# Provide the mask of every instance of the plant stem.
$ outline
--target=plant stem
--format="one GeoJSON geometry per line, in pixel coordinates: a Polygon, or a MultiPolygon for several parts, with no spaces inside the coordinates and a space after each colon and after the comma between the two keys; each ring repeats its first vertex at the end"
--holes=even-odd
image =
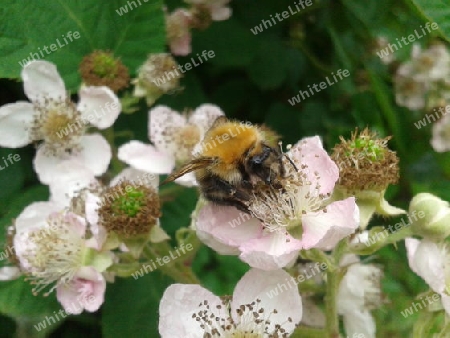
{"type": "Polygon", "coordinates": [[[337,309],[337,292],[339,284],[339,269],[332,270],[327,271],[326,295],[325,299],[326,313],[326,328],[328,333],[328,337],[333,338],[339,338],[339,323],[337,309]]]}
{"type": "Polygon", "coordinates": [[[173,249],[166,241],[161,243],[146,245],[143,250],[143,254],[149,261],[153,260],[153,262],[158,261],[158,269],[165,274],[169,276],[178,282],[189,284],[200,284],[200,282],[193,272],[190,266],[185,265],[183,260],[180,260],[179,257],[170,261],[169,263],[164,264],[160,264],[159,262],[162,258],[166,256],[171,257],[170,253],[173,249]]]}

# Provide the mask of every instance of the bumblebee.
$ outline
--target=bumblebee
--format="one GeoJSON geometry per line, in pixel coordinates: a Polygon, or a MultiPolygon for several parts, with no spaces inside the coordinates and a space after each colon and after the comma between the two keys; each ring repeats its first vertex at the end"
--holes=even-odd
{"type": "Polygon", "coordinates": [[[270,140],[269,135],[275,133],[265,131],[253,125],[229,120],[223,116],[216,119],[202,141],[197,147],[195,158],[181,167],[178,171],[170,175],[163,183],[171,182],[187,173],[194,171],[195,176],[200,187],[201,192],[205,199],[220,205],[233,206],[244,212],[248,212],[247,206],[253,195],[254,190],[259,185],[263,184],[275,187],[279,186],[279,178],[284,176],[283,155],[282,150],[272,145],[276,140],[270,140]]]}

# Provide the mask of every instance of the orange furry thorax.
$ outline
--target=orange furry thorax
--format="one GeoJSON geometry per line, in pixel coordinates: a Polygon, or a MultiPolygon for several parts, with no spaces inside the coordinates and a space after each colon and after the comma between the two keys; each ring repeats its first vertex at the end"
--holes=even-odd
{"type": "Polygon", "coordinates": [[[202,142],[202,156],[209,157],[219,157],[223,164],[232,164],[242,159],[243,154],[256,145],[262,138],[258,128],[241,123],[231,122],[227,122],[209,131],[202,142]]]}

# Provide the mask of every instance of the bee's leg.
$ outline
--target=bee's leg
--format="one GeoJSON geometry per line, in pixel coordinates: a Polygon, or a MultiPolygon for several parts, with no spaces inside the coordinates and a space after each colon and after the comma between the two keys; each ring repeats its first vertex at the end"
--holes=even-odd
{"type": "Polygon", "coordinates": [[[279,155],[278,153],[279,158],[278,159],[280,163],[281,175],[282,177],[286,177],[285,176],[286,171],[282,162],[282,158],[285,157],[290,163],[293,167],[296,172],[298,172],[298,170],[296,166],[292,160],[287,154],[283,152],[282,146],[282,142],[280,141],[278,142],[279,148],[279,155]]]}
{"type": "Polygon", "coordinates": [[[250,200],[250,195],[244,190],[239,188],[232,185],[228,182],[214,175],[210,175],[202,178],[201,180],[202,192],[206,199],[221,205],[234,206],[240,210],[248,213],[248,208],[244,202],[250,200]]]}

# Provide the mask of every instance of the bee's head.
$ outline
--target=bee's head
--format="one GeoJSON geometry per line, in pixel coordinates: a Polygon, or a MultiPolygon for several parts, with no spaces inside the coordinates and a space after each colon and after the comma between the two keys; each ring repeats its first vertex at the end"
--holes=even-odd
{"type": "Polygon", "coordinates": [[[284,175],[284,169],[282,160],[282,156],[281,152],[276,149],[262,143],[258,150],[249,153],[247,158],[246,165],[247,172],[251,175],[254,175],[258,177],[267,184],[273,185],[278,179],[280,177],[284,175]]]}

